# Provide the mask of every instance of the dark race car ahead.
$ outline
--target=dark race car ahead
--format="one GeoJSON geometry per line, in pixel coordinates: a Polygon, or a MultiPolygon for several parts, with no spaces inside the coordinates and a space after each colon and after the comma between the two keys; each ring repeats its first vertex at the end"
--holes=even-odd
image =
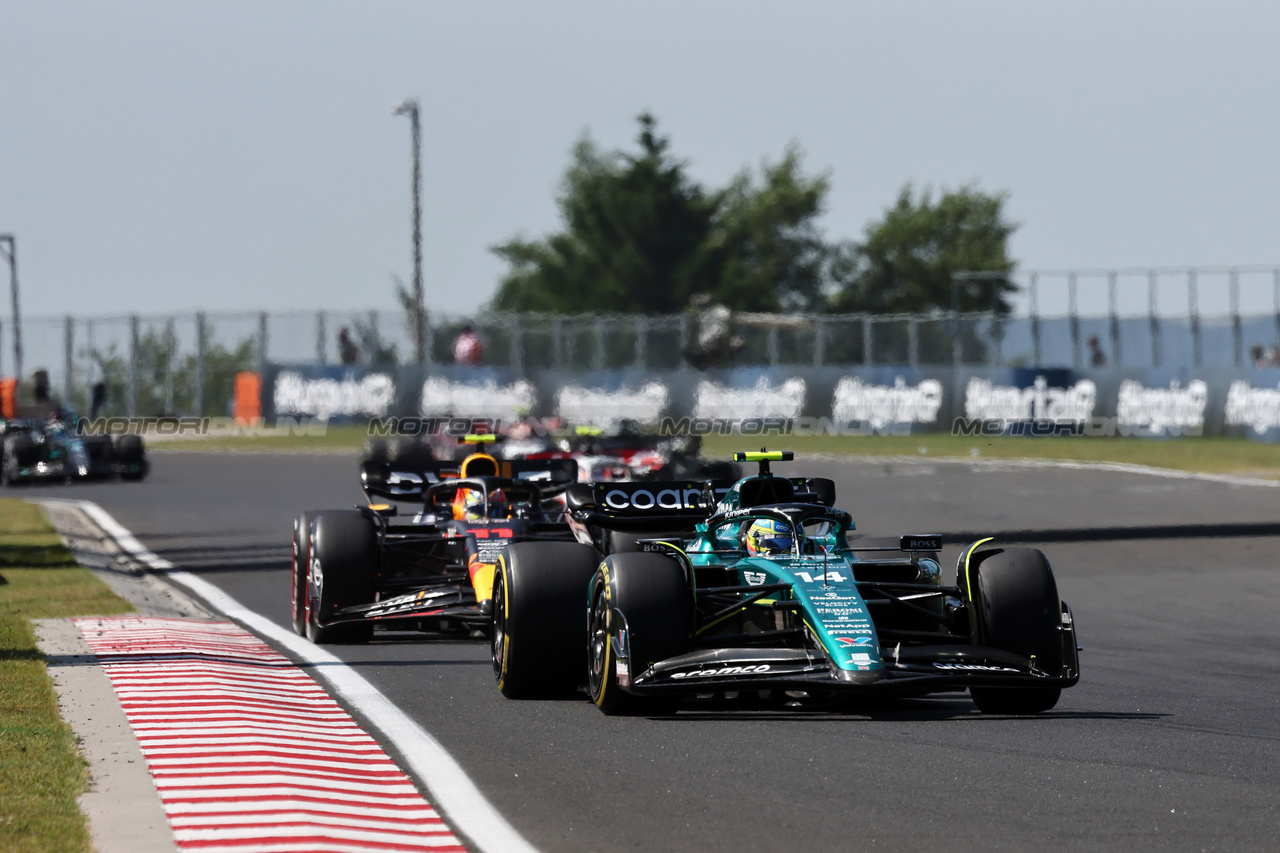
{"type": "Polygon", "coordinates": [[[568,458],[578,462],[580,482],[697,480],[708,479],[735,479],[741,475],[741,468],[733,462],[710,460],[701,457],[701,437],[694,435],[666,436],[644,433],[625,422],[610,429],[588,426],[576,426],[570,434],[507,442],[503,452],[529,459],[568,458]]]}
{"type": "Polygon", "coordinates": [[[60,419],[38,420],[0,420],[0,477],[7,486],[40,481],[61,480],[67,482],[118,477],[125,480],[142,480],[149,471],[149,462],[141,436],[129,434],[114,437],[107,435],[78,435],[60,419]]]}
{"type": "Polygon", "coordinates": [[[576,480],[576,465],[570,461],[501,461],[488,454],[474,453],[460,463],[415,459],[412,464],[371,460],[361,463],[361,486],[372,503],[354,509],[304,512],[294,521],[291,602],[294,629],[317,643],[369,641],[376,625],[397,630],[478,632],[489,629],[493,570],[500,551],[513,542],[570,543],[573,535],[564,519],[563,503],[553,497],[576,480]],[[399,518],[397,504],[420,504],[410,518],[399,518]]]}
{"type": "Polygon", "coordinates": [[[611,484],[570,488],[565,495],[582,545],[512,544],[500,561],[494,591],[493,664],[500,690],[511,698],[570,691],[583,684],[604,713],[671,713],[683,696],[736,693],[831,697],[843,694],[914,696],[967,689],[980,710],[989,713],[1038,713],[1054,707],[1062,689],[1078,683],[1079,663],[1071,610],[1060,600],[1048,561],[1039,550],[1001,547],[986,538],[963,548],[954,584],[943,583],[938,558],[940,535],[907,535],[889,545],[847,541],[854,524],[848,513],[835,507],[831,480],[778,478],[769,471],[768,461],[791,459],[791,453],[738,453],[736,459],[760,462],[760,472],[725,489],[702,492],[690,484],[611,484]],[[598,557],[601,542],[622,532],[635,537],[633,548],[598,557]]]}

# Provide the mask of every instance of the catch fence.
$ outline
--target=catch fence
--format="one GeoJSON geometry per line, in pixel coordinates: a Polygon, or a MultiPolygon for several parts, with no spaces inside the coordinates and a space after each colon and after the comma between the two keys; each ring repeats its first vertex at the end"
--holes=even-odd
{"type": "MultiPolygon", "coordinates": [[[[428,313],[425,369],[453,363],[452,343],[465,324],[472,324],[484,344],[483,363],[519,374],[550,369],[574,372],[704,370],[740,367],[920,366],[1201,368],[1238,367],[1254,362],[1255,351],[1280,347],[1280,267],[1182,270],[1039,272],[1020,276],[1013,314],[940,312],[908,315],[731,313],[719,308],[670,316],[490,313],[469,317],[428,313]],[[1081,314],[1077,306],[1090,287],[1106,292],[1107,311],[1081,314]],[[1169,289],[1186,288],[1187,310],[1172,307],[1169,289]],[[1133,292],[1145,288],[1146,303],[1134,305],[1133,292]]],[[[235,373],[282,364],[407,364],[415,351],[410,320],[403,311],[293,311],[87,317],[35,317],[22,320],[25,371],[46,370],[52,394],[87,412],[95,383],[106,388],[104,414],[226,414],[230,410],[235,373]]],[[[0,376],[12,370],[10,327],[0,326],[0,376]]],[[[958,286],[983,286],[984,279],[977,277],[958,286]]]]}

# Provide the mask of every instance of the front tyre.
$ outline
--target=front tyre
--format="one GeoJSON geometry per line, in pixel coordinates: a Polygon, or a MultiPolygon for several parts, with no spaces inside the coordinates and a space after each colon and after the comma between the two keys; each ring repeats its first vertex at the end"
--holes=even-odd
{"type": "Polygon", "coordinates": [[[310,532],[313,521],[321,514],[316,511],[310,511],[300,514],[294,521],[292,539],[290,612],[293,630],[300,636],[306,636],[307,620],[307,597],[310,559],[310,532]]]}
{"type": "Polygon", "coordinates": [[[327,624],[341,609],[359,604],[371,603],[374,599],[379,553],[376,533],[372,523],[357,511],[319,513],[310,525],[307,591],[306,637],[315,643],[364,643],[371,639],[374,628],[371,622],[327,624]]]}
{"type": "Polygon", "coordinates": [[[682,654],[688,649],[692,599],[691,591],[682,566],[673,559],[656,553],[617,553],[607,558],[592,580],[589,619],[589,688],[591,700],[607,715],[658,715],[675,713],[679,698],[636,696],[625,689],[631,678],[645,671],[652,663],[682,654]],[[625,652],[625,661],[619,657],[619,647],[625,652]]]}
{"type": "Polygon", "coordinates": [[[493,587],[492,666],[499,690],[509,699],[561,695],[575,691],[582,683],[584,670],[583,649],[587,586],[600,558],[593,547],[571,542],[529,542],[510,545],[499,558],[493,587]]]}
{"type": "MultiPolygon", "coordinates": [[[[972,630],[974,642],[1008,651],[1033,660],[1037,669],[1055,677],[1062,673],[1061,605],[1052,571],[1043,553],[1036,549],[1020,548],[991,548],[972,555],[968,578],[972,630]]],[[[989,714],[1036,714],[1052,709],[1060,699],[1061,688],[972,687],[969,693],[981,712],[989,714]]]]}

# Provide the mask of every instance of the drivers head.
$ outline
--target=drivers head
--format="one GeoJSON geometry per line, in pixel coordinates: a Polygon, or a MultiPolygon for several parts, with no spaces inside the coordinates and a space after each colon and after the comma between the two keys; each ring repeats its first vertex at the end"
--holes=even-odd
{"type": "Polygon", "coordinates": [[[791,527],[783,522],[770,519],[757,519],[750,525],[745,538],[747,551],[753,555],[775,555],[789,553],[794,546],[794,537],[791,527]]]}

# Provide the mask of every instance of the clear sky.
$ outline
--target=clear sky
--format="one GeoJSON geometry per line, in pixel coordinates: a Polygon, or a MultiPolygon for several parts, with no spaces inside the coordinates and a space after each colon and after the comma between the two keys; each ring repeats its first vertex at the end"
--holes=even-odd
{"type": "MultiPolygon", "coordinates": [[[[424,272],[429,308],[454,314],[475,311],[491,296],[504,266],[487,248],[515,234],[540,235],[558,226],[554,195],[574,139],[587,131],[605,147],[632,147],[638,112],[651,110],[696,178],[714,186],[796,141],[810,171],[830,170],[832,187],[822,224],[829,238],[857,237],[905,183],[1008,191],[1010,216],[1022,224],[1012,248],[1022,268],[1280,264],[1280,5],[1273,2],[725,2],[150,2],[73,3],[0,0],[0,231],[17,235],[24,315],[394,307],[392,274],[410,280],[409,121],[390,112],[407,95],[421,99],[424,124],[424,272]]],[[[1223,301],[1220,285],[1205,283],[1200,301],[1210,310],[1223,301]]],[[[1270,286],[1245,298],[1270,307],[1270,286]]],[[[1146,304],[1136,289],[1125,306],[1146,304]]]]}

